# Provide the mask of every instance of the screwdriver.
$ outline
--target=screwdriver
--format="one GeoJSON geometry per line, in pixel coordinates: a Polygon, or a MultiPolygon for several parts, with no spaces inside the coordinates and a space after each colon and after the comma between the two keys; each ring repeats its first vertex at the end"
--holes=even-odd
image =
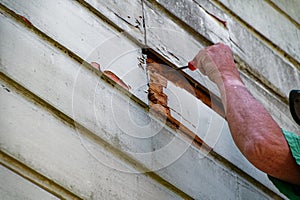
{"type": "Polygon", "coordinates": [[[182,70],[188,68],[192,71],[196,70],[197,69],[190,61],[187,66],[180,67],[174,70],[178,71],[176,70],[182,70]]]}

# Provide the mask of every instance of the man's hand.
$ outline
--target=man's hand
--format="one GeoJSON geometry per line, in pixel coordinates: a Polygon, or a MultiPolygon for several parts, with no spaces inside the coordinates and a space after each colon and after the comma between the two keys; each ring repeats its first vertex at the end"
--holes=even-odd
{"type": "Polygon", "coordinates": [[[195,57],[191,63],[200,70],[203,74],[208,76],[210,80],[216,83],[221,90],[223,84],[228,81],[233,84],[242,84],[240,77],[235,65],[231,50],[228,46],[220,43],[214,45],[199,51],[199,52],[195,57]]]}

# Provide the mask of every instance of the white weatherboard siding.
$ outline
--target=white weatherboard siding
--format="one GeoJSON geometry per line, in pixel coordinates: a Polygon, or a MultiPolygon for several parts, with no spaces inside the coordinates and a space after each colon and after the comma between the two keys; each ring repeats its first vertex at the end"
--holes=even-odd
{"type": "MultiPolygon", "coordinates": [[[[236,0],[221,0],[221,2],[229,8],[240,17],[267,38],[280,47],[294,58],[299,62],[300,60],[300,47],[298,42],[300,35],[300,31],[299,27],[295,26],[290,20],[285,17],[271,6],[267,1],[251,0],[252,1],[243,2],[236,0]]],[[[299,4],[293,6],[298,6],[298,11],[300,11],[299,4]]]]}
{"type": "Polygon", "coordinates": [[[291,0],[290,3],[285,2],[287,1],[281,0],[271,0],[274,4],[286,13],[299,24],[300,24],[300,19],[299,12],[300,2],[296,0],[291,0]]]}
{"type": "MultiPolygon", "coordinates": [[[[102,23],[100,19],[85,8],[80,8],[81,12],[76,12],[81,5],[73,1],[57,1],[56,3],[45,1],[38,3],[31,1],[25,3],[21,1],[4,1],[4,4],[18,13],[28,18],[34,25],[89,62],[96,61],[105,69],[110,69],[125,80],[132,87],[131,92],[147,103],[145,72],[137,66],[140,55],[137,45],[119,49],[126,40],[121,36],[128,35],[134,38],[134,41],[142,45],[145,43],[177,66],[183,66],[192,58],[199,49],[203,48],[203,44],[195,39],[193,35],[176,23],[166,14],[149,3],[145,2],[143,12],[137,7],[142,6],[140,2],[125,1],[121,3],[111,5],[100,1],[92,1],[88,2],[97,9],[97,12],[109,19],[114,25],[124,30],[120,33],[102,23]],[[139,16],[144,17],[147,34],[135,30],[141,28],[143,20],[139,16]],[[140,20],[138,28],[127,22],[132,20],[132,18],[140,20]],[[122,58],[129,58],[130,62],[124,67],[122,58]],[[57,10],[57,17],[53,18],[47,17],[57,10]],[[120,9],[119,4],[122,4],[122,8],[126,8],[127,16],[124,9],[120,9]],[[116,46],[113,51],[107,46],[116,46]],[[65,13],[65,6],[71,11],[65,13]],[[147,41],[140,41],[141,36],[147,41]],[[140,36],[136,36],[135,32],[139,32],[140,36]],[[123,39],[118,40],[118,36],[123,39]]],[[[161,0],[158,2],[179,18],[205,37],[213,42],[224,42],[230,46],[236,54],[248,64],[245,69],[253,71],[244,78],[245,83],[254,86],[250,91],[256,94],[258,99],[264,99],[265,95],[259,91],[261,86],[246,77],[253,74],[284,97],[287,98],[289,91],[300,85],[299,67],[294,66],[287,60],[283,59],[271,48],[265,45],[242,24],[230,15],[226,15],[223,11],[213,4],[207,1],[202,1],[200,5],[188,0],[177,0],[175,4],[161,0]],[[215,15],[228,23],[226,29],[208,13],[215,15]]],[[[286,106],[278,112],[273,112],[273,107],[282,107],[275,96],[270,93],[270,97],[265,105],[279,124],[284,128],[294,131],[298,130],[290,115],[286,106]],[[281,119],[284,114],[284,120],[281,119]]],[[[214,93],[218,94],[216,87],[198,72],[185,71],[191,76],[214,93]]],[[[297,36],[293,41],[297,45],[297,36]]],[[[284,31],[289,32],[289,28],[284,31]]]]}
{"type": "MultiPolygon", "coordinates": [[[[144,91],[145,90],[146,76],[144,70],[138,67],[139,62],[138,58],[141,57],[141,48],[127,39],[124,33],[116,31],[115,29],[109,26],[96,16],[77,2],[73,1],[63,1],[59,0],[51,1],[36,1],[4,1],[4,4],[19,14],[24,16],[35,26],[55,40],[66,47],[89,63],[96,62],[100,64],[102,71],[109,70],[115,73],[127,83],[131,88],[132,93],[136,95],[141,99],[146,102],[147,96],[144,91]],[[53,15],[54,12],[56,17],[48,17],[53,15]]],[[[140,16],[141,12],[136,15],[140,16]]]]}
{"type": "MultiPolygon", "coordinates": [[[[212,197],[224,196],[225,191],[231,191],[228,197],[233,198],[238,194],[232,191],[239,187],[235,182],[236,178],[243,182],[245,181],[237,175],[230,176],[233,185],[221,184],[225,186],[222,193],[215,193],[214,190],[220,183],[218,171],[222,172],[229,170],[217,164],[210,157],[202,158],[201,161],[194,163],[195,156],[199,158],[197,154],[201,153],[190,147],[191,144],[185,142],[177,136],[175,137],[169,129],[163,127],[162,124],[153,119],[149,118],[148,114],[141,110],[127,98],[110,89],[110,85],[105,85],[102,80],[89,70],[77,63],[66,57],[57,50],[55,51],[50,45],[35,37],[36,36],[18,25],[15,26],[8,18],[2,17],[1,22],[3,26],[2,33],[4,40],[1,40],[1,46],[8,48],[12,41],[13,52],[18,56],[10,59],[13,55],[6,51],[2,51],[1,53],[5,66],[16,66],[14,67],[4,67],[2,70],[10,77],[17,81],[43,99],[77,121],[114,146],[128,153],[152,170],[162,170],[157,173],[178,187],[183,191],[195,198],[200,198],[204,195],[212,197]],[[24,59],[23,50],[27,49],[26,54],[30,59],[34,54],[36,59],[31,59],[31,62],[22,62],[24,59]],[[206,182],[203,182],[201,177],[204,175],[213,177],[206,182]],[[45,55],[53,54],[52,62],[45,60],[45,55]],[[147,152],[151,152],[153,148],[162,149],[156,153],[147,155],[147,152]],[[181,176],[182,169],[194,169],[185,173],[185,176],[181,176]],[[197,174],[198,178],[192,182],[189,181],[195,176],[194,171],[199,171],[197,174]],[[48,81],[43,84],[38,84],[45,79],[48,81]],[[169,141],[173,141],[165,147],[164,147],[169,141]],[[156,137],[149,138],[152,135],[156,137]],[[12,32],[16,34],[8,34],[12,32]]],[[[83,141],[83,147],[94,155],[95,147],[92,145],[87,145],[83,141]]],[[[132,169],[128,169],[112,165],[119,170],[132,172],[132,169]]],[[[6,150],[15,156],[21,153],[13,150],[6,150]]],[[[107,164],[110,166],[112,162],[109,160],[107,164]]],[[[68,139],[62,139],[62,141],[71,141],[68,139]]],[[[7,141],[3,144],[8,144],[11,142],[7,141]]],[[[66,155],[71,155],[67,150],[66,155]]],[[[101,159],[96,156],[96,161],[101,159]]],[[[24,152],[26,156],[30,152],[24,152]]],[[[79,164],[72,164],[73,167],[79,164]]],[[[36,169],[44,168],[41,166],[36,169]]],[[[58,142],[51,142],[55,144],[58,142]]]]}
{"type": "MultiPolygon", "coordinates": [[[[83,58],[88,57],[93,50],[104,42],[110,38],[122,34],[114,28],[104,23],[101,19],[77,2],[69,0],[65,1],[61,0],[48,1],[42,0],[38,2],[30,1],[25,2],[21,0],[11,1],[3,0],[2,3],[9,8],[12,9],[19,14],[25,17],[35,26],[57,41],[66,46],[71,50],[83,58]],[[55,12],[55,17],[48,17],[53,15],[55,12]]],[[[133,9],[138,17],[142,15],[142,11],[132,7],[129,3],[133,1],[128,1],[126,6],[125,1],[121,7],[116,7],[122,11],[124,7],[133,9]]],[[[103,3],[97,3],[98,6],[112,9],[108,4],[108,2],[103,3]]],[[[110,14],[115,15],[110,11],[108,10],[102,14],[110,14]]],[[[142,7],[137,4],[133,3],[131,4],[137,7],[142,7]]],[[[127,31],[131,33],[131,30],[127,31]]]]}
{"type": "MultiPolygon", "coordinates": [[[[239,66],[243,80],[253,95],[263,103],[282,127],[294,131],[299,130],[290,118],[286,100],[289,90],[300,86],[299,63],[299,30],[298,19],[295,11],[297,3],[291,0],[289,6],[279,1],[251,2],[241,5],[233,1],[202,1],[180,0],[171,1],[159,0],[110,1],[94,0],[13,1],[1,0],[0,28],[0,85],[0,142],[1,158],[0,175],[2,179],[0,190],[8,199],[18,198],[31,199],[79,198],[88,199],[266,199],[278,198],[280,194],[263,173],[254,168],[241,154],[233,143],[227,124],[221,117],[186,92],[169,83],[165,91],[168,96],[172,115],[206,142],[214,149],[209,154],[203,149],[193,145],[175,130],[168,127],[163,119],[159,120],[148,112],[147,76],[141,64],[141,48],[149,47],[160,56],[178,67],[185,65],[202,47],[217,42],[224,42],[232,48],[239,66]],[[101,70],[110,70],[132,88],[128,92],[113,87],[107,77],[100,78],[101,74],[89,66],[81,64],[82,60],[100,63],[101,70]],[[17,163],[2,156],[10,156],[29,168],[17,167],[17,163]],[[37,181],[36,174],[44,176],[48,181],[37,181]],[[273,19],[281,29],[274,31],[273,19]],[[17,15],[25,17],[31,24],[25,21],[17,15]],[[255,18],[249,18],[256,11],[255,18]],[[219,21],[226,21],[226,26],[219,21]],[[53,187],[52,182],[58,185],[53,187]]],[[[214,93],[219,95],[215,85],[197,71],[184,70],[191,77],[214,93]]]]}
{"type": "MultiPolygon", "coordinates": [[[[4,86],[10,90],[9,92],[1,87],[1,150],[21,160],[35,170],[43,174],[73,192],[81,198],[90,199],[108,199],[112,198],[119,199],[152,199],[167,198],[176,199],[175,195],[144,175],[139,173],[133,173],[136,171],[110,153],[108,148],[86,138],[80,135],[80,131],[72,128],[63,123],[46,111],[40,108],[39,106],[25,100],[8,87],[4,86]],[[132,173],[127,173],[115,169],[126,169],[132,173]],[[95,148],[91,153],[88,149],[89,145],[95,148]],[[146,193],[145,190],[152,191],[146,193]]],[[[27,195],[31,200],[36,194],[32,191],[31,196],[27,195]]],[[[24,180],[16,182],[21,184],[24,180]]],[[[24,197],[21,190],[20,194],[24,197]]]]}
{"type": "Polygon", "coordinates": [[[43,199],[48,200],[52,200],[59,199],[54,196],[48,193],[30,182],[29,181],[22,178],[18,175],[11,171],[1,165],[0,168],[0,188],[1,198],[4,199],[33,199],[38,200],[43,199]]]}

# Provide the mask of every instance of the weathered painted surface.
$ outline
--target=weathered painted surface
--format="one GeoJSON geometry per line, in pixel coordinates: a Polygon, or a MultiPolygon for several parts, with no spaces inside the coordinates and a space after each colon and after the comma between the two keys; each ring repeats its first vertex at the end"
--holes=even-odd
{"type": "MultiPolygon", "coordinates": [[[[99,64],[102,71],[109,70],[113,72],[131,87],[131,92],[147,103],[147,94],[143,91],[147,90],[146,85],[146,74],[144,70],[138,66],[140,63],[139,59],[141,56],[141,48],[126,38],[125,34],[116,30],[100,19],[94,14],[80,4],[74,1],[64,1],[60,0],[48,1],[39,1],[38,3],[34,1],[5,1],[2,3],[20,15],[24,16],[36,27],[89,63],[96,62],[99,64]],[[55,12],[55,17],[48,17],[54,14],[55,12]]],[[[120,9],[124,6],[135,10],[137,16],[131,16],[137,18],[141,24],[139,16],[143,14],[132,6],[134,4],[129,1],[126,3],[122,1],[122,5],[118,5],[120,9]]],[[[109,5],[101,3],[96,4],[103,7],[112,9],[109,5]]],[[[116,14],[115,18],[119,20],[119,16],[121,14],[116,14]]],[[[127,32],[136,33],[132,31],[126,29],[127,32]]],[[[126,16],[126,20],[133,20],[131,19],[126,16]]],[[[112,12],[106,11],[106,13],[112,14],[112,12]]]]}
{"type": "MultiPolygon", "coordinates": [[[[4,38],[1,42],[2,50],[9,47],[15,54],[13,55],[6,51],[1,51],[2,59],[1,71],[6,74],[58,109],[68,115],[106,141],[118,149],[126,152],[152,170],[161,169],[157,173],[168,181],[172,183],[181,190],[195,198],[206,196],[212,199],[226,195],[231,199],[241,194],[235,193],[236,179],[242,182],[247,181],[220,164],[211,157],[205,157],[195,164],[194,160],[199,157],[199,150],[193,148],[164,125],[149,116],[145,111],[123,96],[99,79],[95,73],[68,58],[50,45],[39,39],[32,33],[3,16],[1,20],[2,25],[1,34],[4,38]],[[219,176],[225,172],[231,174],[232,185],[227,185],[228,179],[223,179],[219,180],[219,176]],[[202,176],[212,177],[206,182],[202,182],[202,176]],[[224,180],[223,189],[220,189],[220,180],[224,180]],[[154,149],[162,149],[156,153],[149,153],[154,149]],[[182,177],[182,170],[190,169],[191,165],[193,170],[187,170],[182,177]],[[215,193],[216,186],[223,192],[215,193]],[[52,55],[51,60],[47,59],[44,55],[52,55]],[[35,59],[26,60],[31,57],[35,54],[35,59]],[[197,176],[196,181],[190,181],[197,176]],[[165,147],[171,141],[173,142],[165,147]],[[233,191],[228,193],[225,191],[233,191]]],[[[39,161],[40,157],[30,163],[36,163],[35,170],[44,169],[43,173],[48,173],[54,178],[55,172],[46,170],[39,161]]],[[[24,151],[24,156],[29,156],[29,151],[22,149],[10,149],[14,147],[7,146],[9,152],[17,156],[24,151]]],[[[63,184],[68,184],[73,181],[64,182],[65,177],[61,174],[55,178],[63,184]]],[[[95,145],[83,145],[90,152],[95,155],[95,145]]],[[[66,156],[70,155],[69,151],[76,147],[75,143],[73,148],[67,150],[66,156]]],[[[61,143],[68,140],[71,144],[71,139],[61,139],[61,143]]],[[[32,153],[27,160],[33,160],[32,153]]],[[[48,144],[53,145],[58,143],[54,141],[48,144]]],[[[125,168],[121,168],[122,171],[129,170],[125,168]]],[[[4,140],[4,144],[11,143],[4,140]]],[[[66,143],[60,145],[67,147],[66,143]]],[[[12,131],[14,126],[9,126],[12,131]]],[[[86,191],[88,196],[92,195],[86,191]]]]}
{"type": "MultiPolygon", "coordinates": [[[[298,0],[290,0],[288,4],[285,0],[270,0],[270,2],[272,2],[278,7],[282,10],[289,16],[293,19],[299,24],[300,24],[300,17],[299,13],[300,3],[298,0]]],[[[267,2],[269,2],[268,0],[267,2]]]]}
{"type": "MultiPolygon", "coordinates": [[[[1,0],[2,8],[0,16],[1,29],[0,52],[1,57],[0,68],[2,74],[1,89],[1,128],[1,150],[17,159],[80,197],[87,199],[174,199],[186,198],[205,199],[268,199],[278,197],[261,185],[278,192],[263,174],[248,163],[233,144],[227,124],[215,113],[192,96],[169,82],[164,92],[170,97],[168,103],[174,116],[213,148],[213,154],[208,154],[202,149],[192,145],[176,131],[167,126],[164,120],[158,120],[147,111],[147,106],[134,97],[129,98],[131,92],[147,104],[147,76],[141,64],[141,48],[146,46],[151,48],[163,58],[178,67],[186,64],[201,48],[212,43],[221,41],[231,46],[237,58],[243,79],[250,90],[269,110],[282,127],[292,130],[298,130],[288,115],[288,108],[283,99],[287,97],[289,90],[300,85],[299,67],[291,59],[299,59],[293,54],[299,50],[294,45],[289,48],[285,38],[278,38],[278,33],[264,32],[272,29],[263,26],[261,21],[250,21],[242,17],[246,22],[259,29],[264,36],[289,54],[287,57],[232,14],[241,12],[244,8],[235,7],[231,14],[218,2],[181,0],[171,1],[103,1],[99,0],[75,1],[13,1],[1,0]],[[110,70],[132,88],[128,92],[112,87],[107,77],[99,78],[100,73],[87,66],[79,64],[78,60],[100,63],[101,70],[110,70]],[[27,19],[28,29],[21,22],[24,18],[13,19],[8,13],[8,8],[27,19]],[[72,51],[77,58],[77,62],[67,51],[72,51]],[[60,44],[65,47],[66,52],[59,49],[60,44]],[[12,87],[16,83],[22,85],[16,88],[12,87]],[[192,104],[197,104],[197,110],[193,108],[192,104]],[[36,29],[41,31],[38,36],[36,29]],[[144,173],[149,170],[154,172],[144,173]]],[[[214,93],[218,94],[216,87],[198,72],[186,71],[189,75],[214,93]]],[[[273,9],[272,14],[282,23],[292,19],[284,18],[273,9]]],[[[30,183],[28,187],[42,195],[44,191],[30,183]]],[[[292,8],[280,5],[280,1],[275,1],[277,5],[287,12],[292,8]]],[[[14,179],[5,168],[2,173],[9,178],[14,179]]],[[[15,177],[22,184],[29,184],[26,180],[15,177]]],[[[297,29],[291,36],[298,37],[297,29]]],[[[25,196],[29,193],[18,193],[25,196]]],[[[272,9],[269,2],[267,8],[272,9]]]]}
{"type": "Polygon", "coordinates": [[[4,167],[4,166],[0,165],[0,189],[1,199],[27,199],[38,200],[43,199],[48,200],[52,200],[59,199],[54,196],[43,190],[37,186],[25,179],[24,179],[18,175],[4,167]]]}
{"type": "MultiPolygon", "coordinates": [[[[32,168],[45,174],[45,175],[71,190],[81,197],[91,199],[107,198],[124,199],[156,199],[167,198],[176,199],[175,195],[158,185],[142,174],[137,173],[131,166],[123,162],[112,154],[107,146],[100,145],[94,141],[86,138],[82,132],[79,132],[60,122],[46,111],[17,95],[12,88],[2,83],[0,84],[6,87],[1,89],[1,112],[5,117],[1,118],[1,123],[3,123],[1,134],[1,149],[6,152],[12,154],[17,158],[28,164],[32,168]],[[24,116],[28,116],[28,120],[24,120],[24,116]],[[22,117],[17,113],[22,112],[22,117]]],[[[229,199],[234,199],[238,196],[248,195],[254,191],[262,199],[267,199],[267,196],[246,183],[240,177],[220,166],[211,158],[208,157],[202,158],[198,151],[192,149],[186,152],[185,156],[180,157],[175,163],[161,170],[160,173],[168,175],[166,179],[176,180],[176,184],[185,189],[197,199],[218,199],[225,196],[229,199]],[[181,165],[182,173],[172,173],[177,170],[181,165]],[[193,165],[185,166],[192,161],[195,162],[193,165]],[[239,182],[246,187],[239,188],[239,182]],[[183,171],[187,166],[189,171],[183,171]],[[244,191],[237,193],[236,189],[244,191]],[[188,184],[186,179],[191,183],[188,184]]]]}
{"type": "Polygon", "coordinates": [[[141,44],[145,44],[144,20],[143,11],[142,0],[127,0],[117,1],[95,0],[88,0],[82,1],[87,3],[97,10],[98,12],[106,18],[119,29],[129,35],[133,37],[137,42],[141,44]]]}
{"type": "Polygon", "coordinates": [[[108,147],[96,141],[86,138],[83,133],[63,123],[38,105],[29,102],[22,97],[15,93],[15,91],[4,83],[1,83],[1,129],[0,137],[1,139],[1,150],[21,160],[35,170],[43,174],[76,194],[80,197],[86,199],[108,199],[112,198],[117,199],[157,199],[161,198],[172,199],[176,199],[176,195],[167,189],[163,189],[163,186],[148,178],[144,174],[140,173],[114,155],[108,147]]]}
{"type": "MultiPolygon", "coordinates": [[[[281,48],[291,56],[299,62],[300,62],[300,47],[299,43],[300,35],[300,31],[299,27],[295,26],[290,20],[276,10],[265,1],[254,0],[245,2],[243,2],[236,0],[221,0],[221,2],[255,29],[261,33],[265,37],[272,41],[277,47],[281,48]]],[[[288,4],[292,5],[300,11],[299,7],[300,5],[299,3],[290,2],[284,4],[288,4]]]]}

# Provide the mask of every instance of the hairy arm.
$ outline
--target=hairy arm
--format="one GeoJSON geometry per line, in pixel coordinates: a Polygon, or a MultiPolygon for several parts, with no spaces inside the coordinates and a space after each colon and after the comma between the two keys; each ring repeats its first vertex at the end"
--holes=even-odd
{"type": "Polygon", "coordinates": [[[223,104],[225,108],[226,116],[232,136],[236,145],[242,153],[254,166],[268,174],[279,179],[295,184],[300,185],[300,168],[296,163],[291,153],[288,145],[284,137],[280,128],[268,112],[249,92],[241,80],[235,65],[230,48],[223,44],[219,43],[200,51],[192,62],[201,72],[209,77],[212,81],[216,83],[220,91],[223,104]]]}

